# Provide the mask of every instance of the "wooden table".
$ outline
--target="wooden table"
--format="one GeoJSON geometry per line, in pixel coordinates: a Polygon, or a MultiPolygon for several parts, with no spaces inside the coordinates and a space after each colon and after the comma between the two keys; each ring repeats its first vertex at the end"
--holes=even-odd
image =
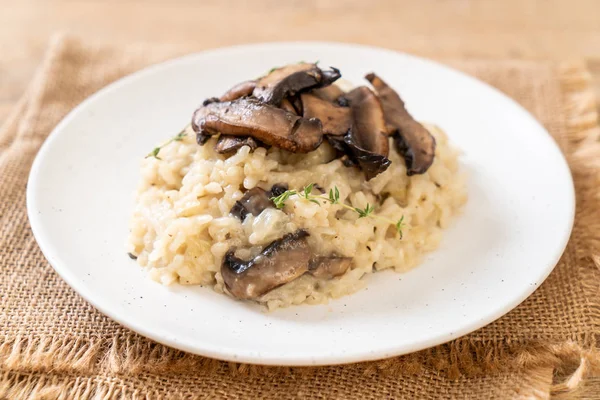
{"type": "Polygon", "coordinates": [[[196,1],[190,0],[112,0],[104,1],[46,0],[30,1],[0,0],[0,122],[21,95],[41,59],[49,37],[56,31],[69,31],[87,37],[105,41],[186,42],[203,41],[212,47],[249,42],[304,39],[342,41],[378,45],[421,54],[451,57],[464,56],[490,58],[566,59],[585,58],[594,76],[596,91],[600,96],[600,0],[414,0],[345,0],[259,0],[255,1],[213,0],[196,1]],[[434,43],[424,52],[422,43],[434,43]]]}

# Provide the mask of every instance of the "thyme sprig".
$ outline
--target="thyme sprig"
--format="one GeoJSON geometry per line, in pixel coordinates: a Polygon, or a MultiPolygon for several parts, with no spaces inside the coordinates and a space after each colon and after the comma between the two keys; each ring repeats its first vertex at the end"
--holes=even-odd
{"type": "Polygon", "coordinates": [[[335,186],[329,190],[329,194],[323,194],[316,196],[312,195],[312,190],[315,184],[309,184],[301,190],[288,190],[278,196],[270,198],[278,209],[282,209],[285,205],[286,202],[291,196],[296,195],[301,198],[316,204],[321,205],[321,200],[333,204],[338,204],[344,208],[351,210],[357,213],[359,218],[371,217],[372,218],[387,222],[395,227],[401,240],[403,238],[404,216],[403,216],[397,221],[381,216],[374,214],[374,206],[368,203],[364,208],[354,207],[339,201],[340,196],[339,189],[335,186]]]}
{"type": "Polygon", "coordinates": [[[153,157],[158,160],[162,160],[158,155],[162,148],[163,148],[171,143],[175,142],[182,141],[187,134],[186,131],[189,126],[189,125],[184,128],[176,135],[170,139],[159,146],[155,147],[151,152],[147,154],[145,158],[153,157]]]}

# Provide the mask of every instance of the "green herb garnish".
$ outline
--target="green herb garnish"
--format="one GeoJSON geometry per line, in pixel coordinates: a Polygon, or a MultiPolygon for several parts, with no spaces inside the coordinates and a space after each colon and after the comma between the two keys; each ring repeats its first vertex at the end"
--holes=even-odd
{"type": "Polygon", "coordinates": [[[146,157],[146,158],[153,157],[159,160],[161,160],[160,156],[159,158],[158,155],[159,151],[160,153],[161,147],[155,147],[146,157]]]}
{"type": "Polygon", "coordinates": [[[190,125],[188,125],[177,134],[166,142],[159,146],[154,148],[151,152],[147,154],[145,158],[153,157],[158,160],[162,160],[158,155],[162,148],[173,142],[175,142],[182,141],[187,134],[186,131],[189,126],[190,125]]]}
{"type": "Polygon", "coordinates": [[[304,194],[304,198],[305,198],[308,200],[310,200],[310,198],[314,185],[315,184],[310,184],[303,189],[304,194]]]}
{"type": "Polygon", "coordinates": [[[359,214],[359,218],[363,218],[368,216],[372,214],[374,210],[374,207],[367,203],[366,207],[364,209],[356,208],[355,206],[354,210],[359,214]]]}
{"type": "Polygon", "coordinates": [[[270,198],[272,200],[276,207],[276,208],[281,209],[285,206],[285,202],[293,195],[297,194],[298,193],[294,190],[288,190],[278,196],[270,198]]]}
{"type": "Polygon", "coordinates": [[[396,224],[395,226],[400,236],[400,239],[402,239],[403,235],[402,228],[403,230],[404,224],[404,215],[403,215],[396,224]]]}
{"type": "Polygon", "coordinates": [[[339,201],[339,191],[336,185],[334,188],[329,190],[329,201],[333,204],[337,204],[339,201]]]}
{"type": "Polygon", "coordinates": [[[286,201],[293,195],[297,195],[301,198],[319,205],[321,205],[321,201],[326,201],[332,204],[337,204],[358,214],[358,218],[363,218],[368,217],[387,222],[394,226],[399,235],[399,239],[403,239],[404,217],[403,215],[398,221],[394,221],[388,218],[380,216],[374,214],[374,206],[369,204],[363,209],[339,202],[339,190],[336,185],[329,191],[328,195],[322,194],[324,195],[313,196],[312,193],[315,184],[308,185],[300,191],[294,190],[288,190],[278,196],[271,198],[277,209],[282,209],[285,205],[286,201]]]}

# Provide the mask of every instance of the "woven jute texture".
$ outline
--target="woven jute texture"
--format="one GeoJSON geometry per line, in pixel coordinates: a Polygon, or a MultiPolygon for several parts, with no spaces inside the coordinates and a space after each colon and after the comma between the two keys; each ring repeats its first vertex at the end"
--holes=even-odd
{"type": "Polygon", "coordinates": [[[548,129],[568,159],[576,183],[577,211],[573,236],[557,268],[530,298],[501,319],[465,337],[419,353],[386,360],[341,366],[306,368],[264,367],[222,362],[188,354],[151,342],[103,316],[75,293],[55,273],[41,253],[31,233],[26,214],[25,192],[29,170],[36,152],[54,126],[79,102],[106,84],[147,65],[198,48],[143,46],[112,47],[86,43],[65,36],[54,41],[34,81],[0,132],[0,398],[105,398],[346,398],[351,399],[412,398],[588,398],[598,396],[599,353],[596,349],[600,328],[600,138],[587,69],[580,63],[548,63],[517,61],[446,61],[454,66],[493,85],[523,105],[548,129]]]}

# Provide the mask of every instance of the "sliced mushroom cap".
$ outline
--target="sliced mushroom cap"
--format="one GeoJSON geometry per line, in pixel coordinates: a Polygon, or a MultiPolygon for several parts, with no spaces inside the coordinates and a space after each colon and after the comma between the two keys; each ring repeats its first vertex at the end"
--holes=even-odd
{"type": "Polygon", "coordinates": [[[293,114],[298,115],[299,115],[297,111],[294,106],[290,100],[286,98],[281,101],[280,108],[281,108],[293,114]]]}
{"type": "Polygon", "coordinates": [[[261,188],[256,187],[247,191],[241,199],[237,201],[231,209],[230,213],[243,221],[248,214],[251,214],[257,216],[265,209],[273,206],[273,205],[268,192],[261,188]]]}
{"type": "Polygon", "coordinates": [[[251,95],[256,86],[256,80],[248,80],[250,81],[245,81],[238,84],[234,86],[225,93],[218,100],[222,102],[227,101],[231,101],[243,97],[251,95]]]}
{"type": "Polygon", "coordinates": [[[196,131],[196,140],[197,144],[202,145],[206,144],[206,142],[210,139],[211,135],[209,135],[201,131],[196,131]]]}
{"type": "Polygon", "coordinates": [[[389,144],[383,109],[381,103],[375,93],[366,86],[359,86],[348,93],[344,96],[349,100],[354,123],[353,130],[353,137],[355,142],[364,150],[387,157],[389,153],[389,144]]]}
{"type": "Polygon", "coordinates": [[[330,279],[344,274],[348,270],[352,263],[352,258],[346,257],[328,256],[330,257],[317,257],[312,259],[309,265],[309,273],[315,277],[321,279],[330,279]]]}
{"type": "Polygon", "coordinates": [[[259,79],[253,92],[253,96],[265,103],[277,105],[285,98],[301,91],[329,85],[339,78],[341,75],[337,69],[333,68],[330,70],[321,70],[316,64],[308,63],[300,63],[296,64],[290,64],[272,71],[267,75],[259,79]]]}
{"type": "Polygon", "coordinates": [[[371,179],[388,168],[391,162],[387,157],[389,153],[389,144],[381,106],[375,94],[368,88],[364,86],[353,90],[341,98],[347,101],[352,111],[353,123],[352,130],[342,137],[327,136],[329,143],[340,153],[345,154],[341,159],[345,166],[358,165],[364,172],[367,180],[371,179]]]}
{"type": "Polygon", "coordinates": [[[383,172],[391,165],[391,161],[386,156],[365,150],[357,144],[351,132],[342,137],[328,136],[326,137],[331,146],[341,154],[344,154],[340,158],[343,163],[346,167],[358,166],[364,173],[367,180],[371,179],[383,172]]]}
{"type": "Polygon", "coordinates": [[[341,107],[329,101],[320,98],[310,93],[303,93],[300,97],[302,102],[304,118],[316,118],[320,120],[322,124],[324,134],[336,136],[342,136],[348,132],[352,125],[352,113],[350,107],[341,107]]]}
{"type": "Polygon", "coordinates": [[[288,190],[288,185],[284,183],[277,183],[272,186],[270,192],[270,197],[277,197],[279,196],[288,190]]]}
{"type": "Polygon", "coordinates": [[[213,103],[218,103],[220,99],[212,97],[214,98],[209,98],[204,100],[201,107],[195,111],[192,117],[191,126],[194,132],[196,132],[196,141],[198,145],[203,146],[210,139],[211,135],[205,132],[196,125],[196,119],[195,117],[199,110],[213,103]]]}
{"type": "Polygon", "coordinates": [[[311,256],[311,252],[306,238],[309,234],[303,230],[299,230],[273,242],[264,248],[262,252],[251,260],[245,261],[235,256],[233,249],[227,252],[222,263],[221,272],[225,285],[231,294],[238,299],[256,299],[271,290],[297,278],[307,271],[311,256]]]}
{"type": "Polygon", "coordinates": [[[251,137],[242,137],[226,135],[220,135],[215,146],[215,152],[222,154],[229,154],[234,152],[244,146],[250,146],[251,151],[255,150],[258,146],[257,142],[251,137]]]}
{"type": "Polygon", "coordinates": [[[231,214],[243,221],[249,213],[250,214],[257,216],[264,210],[271,207],[274,207],[274,203],[272,202],[271,197],[277,197],[287,190],[287,185],[283,184],[277,184],[272,187],[270,191],[265,191],[264,189],[257,187],[248,190],[241,199],[236,202],[230,211],[231,214]]]}
{"type": "Polygon", "coordinates": [[[274,106],[268,105],[251,98],[241,98],[230,102],[211,103],[196,110],[193,116],[192,127],[198,135],[208,135],[221,134],[237,136],[250,136],[266,144],[278,147],[292,152],[303,153],[313,151],[321,144],[323,135],[320,121],[313,119],[306,119],[274,106]]]}
{"type": "Polygon", "coordinates": [[[436,144],[435,139],[428,130],[411,116],[406,109],[404,103],[397,93],[381,79],[372,72],[365,77],[373,86],[377,91],[382,104],[387,125],[392,129],[392,132],[398,152],[403,155],[407,168],[407,175],[421,174],[425,173],[434,161],[436,144]]]}
{"type": "Polygon", "coordinates": [[[337,103],[338,98],[344,95],[345,92],[338,86],[335,84],[333,84],[325,87],[312,90],[310,93],[322,99],[333,103],[337,103]]]}
{"type": "Polygon", "coordinates": [[[303,115],[303,108],[301,100],[299,95],[294,95],[296,96],[292,96],[288,97],[288,99],[293,106],[297,115],[303,115]]]}

